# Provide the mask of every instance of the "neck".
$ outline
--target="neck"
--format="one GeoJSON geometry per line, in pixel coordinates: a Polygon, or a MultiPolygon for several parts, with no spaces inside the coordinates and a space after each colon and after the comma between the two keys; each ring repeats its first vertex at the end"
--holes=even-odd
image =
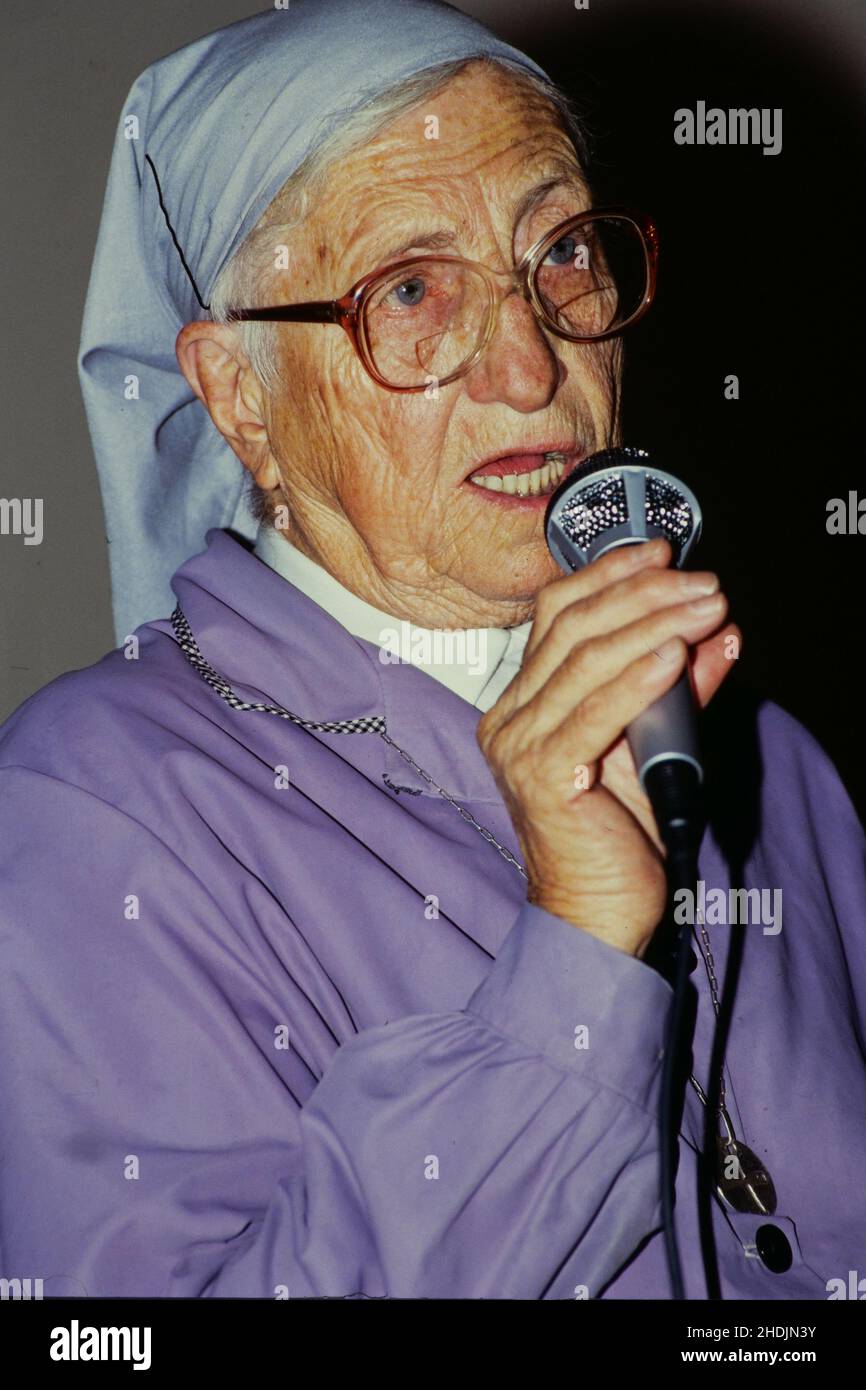
{"type": "MultiPolygon", "coordinates": [[[[416,580],[411,575],[404,579],[385,574],[376,566],[370,553],[352,530],[338,538],[314,538],[299,526],[290,514],[289,525],[283,529],[275,528],[275,535],[287,541],[310,560],[322,567],[350,592],[390,616],[429,629],[512,628],[529,621],[534,613],[534,597],[530,595],[505,599],[492,599],[475,594],[447,576],[439,575],[425,566],[424,575],[416,580]]],[[[414,568],[420,562],[413,560],[411,564],[414,568]]]]}

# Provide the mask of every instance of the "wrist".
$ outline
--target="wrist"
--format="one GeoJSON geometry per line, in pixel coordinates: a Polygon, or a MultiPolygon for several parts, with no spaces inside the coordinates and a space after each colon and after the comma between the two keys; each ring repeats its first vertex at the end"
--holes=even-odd
{"type": "Polygon", "coordinates": [[[527,891],[527,902],[629,955],[642,958],[649,946],[660,921],[647,919],[633,920],[621,911],[611,910],[610,906],[551,888],[530,884],[527,891]]]}

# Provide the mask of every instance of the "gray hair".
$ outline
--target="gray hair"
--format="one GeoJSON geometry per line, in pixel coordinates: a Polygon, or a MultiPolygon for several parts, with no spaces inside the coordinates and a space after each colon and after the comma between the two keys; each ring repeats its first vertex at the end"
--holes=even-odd
{"type": "MultiPolygon", "coordinates": [[[[274,269],[274,237],[283,242],[303,220],[331,165],[374,138],[388,125],[446,83],[472,61],[492,63],[509,71],[553,105],[582,165],[588,161],[589,144],[584,119],[570,96],[551,82],[506,59],[476,58],[471,57],[434,66],[379,94],[348,116],[332,116],[316,147],[288,179],[260,219],[219,274],[211,293],[210,317],[217,323],[226,324],[231,307],[251,307],[266,301],[268,283],[274,269]]],[[[244,350],[257,377],[271,392],[280,386],[277,358],[277,322],[253,322],[240,325],[244,350]]]]}

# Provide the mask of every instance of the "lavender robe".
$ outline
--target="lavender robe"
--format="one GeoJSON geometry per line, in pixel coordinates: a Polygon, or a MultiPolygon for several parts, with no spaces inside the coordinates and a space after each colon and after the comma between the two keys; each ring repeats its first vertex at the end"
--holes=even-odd
{"type": "MultiPolygon", "coordinates": [[[[63,676],[24,704],[1,731],[0,1196],[3,1276],[43,1278],[46,1294],[294,1297],[315,1294],[508,1298],[669,1297],[659,1222],[656,1109],[669,985],[647,965],[524,903],[525,883],[513,866],[376,733],[317,734],[265,713],[232,709],[192,669],[165,620],[142,627],[137,660],[115,650],[92,668],[63,676]]],[[[741,784],[743,821],[757,821],[745,881],[785,892],[782,932],[749,926],[728,1054],[727,1086],[734,1124],[772,1171],[794,1264],[774,1275],[754,1252],[759,1217],[713,1213],[724,1296],[764,1299],[827,1298],[827,1281],[866,1267],[866,1067],[866,897],[862,831],[832,764],[798,722],[766,703],[757,722],[762,785],[741,784]]],[[[385,715],[389,736],[515,853],[515,833],[474,737],[479,712],[415,667],[380,663],[376,648],[354,637],[224,532],[210,532],[208,550],[179,569],[173,586],[203,654],[245,701],[271,702],[317,722],[385,715]]],[[[701,1136],[702,1106],[687,1087],[676,1209],[689,1296],[705,1297],[696,1226],[694,1149],[701,1136]]],[[[694,1072],[706,1087],[713,1018],[706,977],[699,966],[694,1072]]],[[[707,885],[727,887],[729,873],[717,838],[707,833],[700,868],[707,885]]],[[[718,972],[724,971],[729,928],[709,927],[718,972]]]]}

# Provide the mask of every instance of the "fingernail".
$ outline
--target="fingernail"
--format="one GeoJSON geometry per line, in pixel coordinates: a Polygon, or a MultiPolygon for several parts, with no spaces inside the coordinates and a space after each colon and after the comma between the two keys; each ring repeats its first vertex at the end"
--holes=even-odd
{"type": "Polygon", "coordinates": [[[671,661],[679,655],[680,649],[680,642],[676,639],[670,639],[654,650],[654,654],[663,661],[671,661]]]}
{"type": "Polygon", "coordinates": [[[661,547],[657,539],[649,542],[633,543],[623,548],[629,552],[622,562],[629,568],[637,569],[655,559],[658,555],[661,547]]]}
{"type": "Polygon", "coordinates": [[[719,581],[717,575],[702,573],[687,573],[683,575],[682,591],[688,595],[708,595],[716,593],[719,588],[719,581]]]}
{"type": "Polygon", "coordinates": [[[720,593],[716,593],[711,596],[689,604],[689,610],[696,618],[708,617],[720,608],[722,604],[722,597],[720,593]]]}

